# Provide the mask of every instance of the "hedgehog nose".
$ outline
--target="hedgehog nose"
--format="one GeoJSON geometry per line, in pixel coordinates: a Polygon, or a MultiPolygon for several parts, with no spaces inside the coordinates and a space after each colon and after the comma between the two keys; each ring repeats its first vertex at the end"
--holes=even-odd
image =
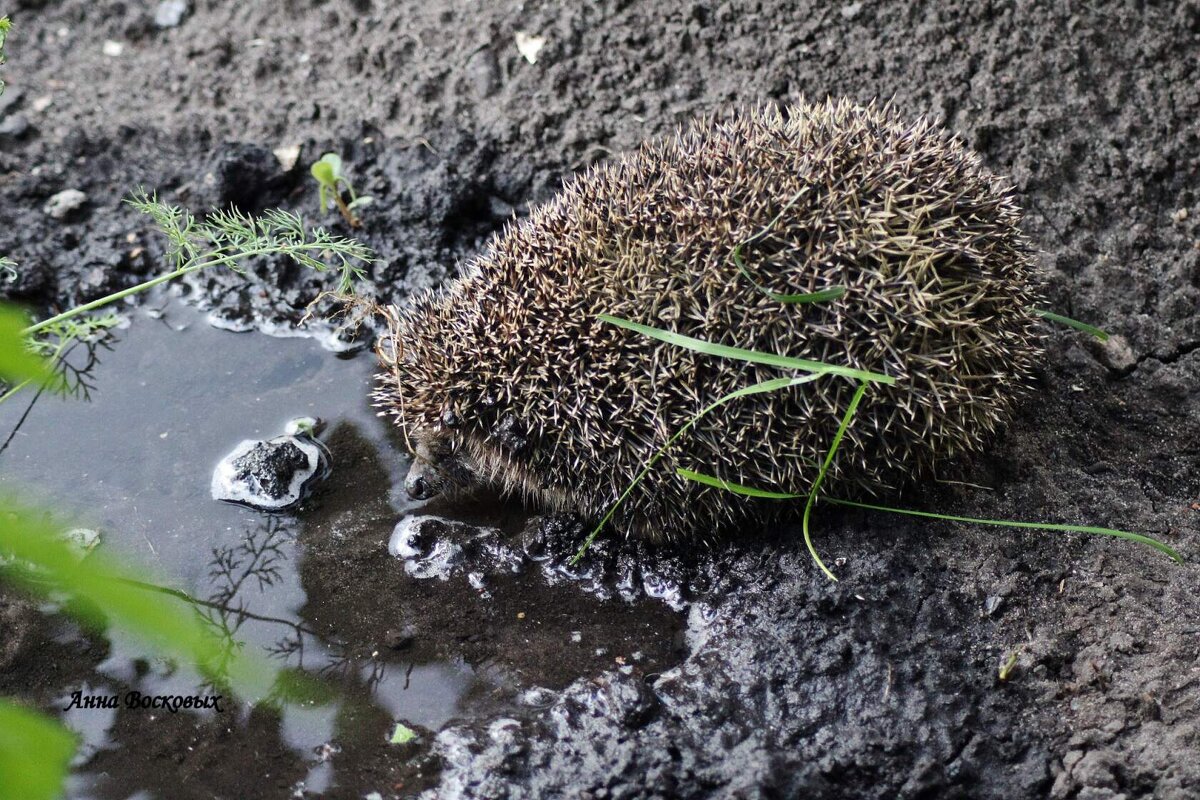
{"type": "Polygon", "coordinates": [[[405,485],[406,492],[411,499],[420,501],[428,499],[434,496],[436,492],[431,482],[421,475],[415,475],[411,474],[406,478],[405,485]]]}

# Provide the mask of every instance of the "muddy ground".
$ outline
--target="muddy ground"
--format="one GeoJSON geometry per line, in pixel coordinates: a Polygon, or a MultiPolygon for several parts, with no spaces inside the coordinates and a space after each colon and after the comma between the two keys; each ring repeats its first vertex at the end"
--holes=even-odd
{"type": "MultiPolygon", "coordinates": [[[[1200,6],[1196,2],[1057,4],[980,2],[909,4],[662,3],[196,2],[176,28],[156,28],[153,3],[17,0],[0,119],[0,249],[22,267],[3,293],[47,309],[79,302],[162,269],[159,243],[121,198],[138,183],[199,212],[226,204],[316,210],[305,166],[327,148],[342,153],[359,190],[375,197],[360,235],[384,258],[371,272],[377,294],[393,301],[451,275],[509,217],[550,196],[564,177],[694,116],[741,104],[830,95],[893,98],[900,108],[941,119],[1013,181],[1042,257],[1050,306],[1119,335],[1104,348],[1072,332],[1056,333],[1034,399],[987,455],[956,471],[965,482],[916,488],[902,502],[964,515],[1117,525],[1160,536],[1189,556],[1183,567],[1130,543],[825,512],[820,521],[823,552],[842,560],[836,585],[813,568],[792,530],[756,534],[711,553],[686,554],[677,566],[691,581],[685,620],[663,614],[659,643],[687,624],[682,653],[661,644],[664,668],[624,670],[572,661],[552,704],[453,722],[419,758],[428,766],[419,783],[382,785],[368,767],[342,772],[336,796],[427,791],[440,797],[921,797],[1190,798],[1200,786],[1200,568],[1200,6]],[[82,189],[89,203],[61,222],[42,211],[54,193],[82,189]],[[547,38],[535,65],[523,60],[513,40],[518,30],[547,38]],[[285,173],[271,150],[302,143],[300,166],[285,173]],[[1016,668],[1004,683],[996,671],[1015,652],[1016,668]]],[[[232,320],[292,319],[321,286],[276,264],[258,264],[251,285],[227,276],[195,281],[196,296],[232,320]]],[[[102,658],[103,643],[60,635],[3,607],[0,658],[4,691],[36,690],[42,665],[64,672],[64,641],[84,664],[102,658]]],[[[198,796],[239,796],[238,782],[288,758],[270,746],[249,753],[236,732],[209,740],[210,768],[189,774],[198,796]]],[[[338,555],[328,541],[311,560],[317,581],[378,584],[395,564],[353,536],[338,555]]],[[[119,769],[150,772],[183,762],[188,737],[167,735],[119,769]]],[[[469,620],[482,601],[459,575],[433,605],[452,603],[469,620]]],[[[555,662],[556,642],[525,644],[499,628],[490,655],[530,647],[555,662]]],[[[275,783],[256,778],[253,791],[282,798],[302,768],[275,783]]],[[[508,585],[513,610],[541,589],[508,585]]]]}

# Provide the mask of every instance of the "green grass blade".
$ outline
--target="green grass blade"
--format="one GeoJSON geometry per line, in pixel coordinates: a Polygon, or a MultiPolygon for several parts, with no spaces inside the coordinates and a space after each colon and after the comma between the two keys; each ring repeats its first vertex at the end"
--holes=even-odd
{"type": "Polygon", "coordinates": [[[708,475],[677,467],[676,473],[683,478],[699,483],[732,492],[732,493],[754,498],[771,499],[798,499],[806,495],[768,491],[728,481],[708,475]]]}
{"type": "Polygon", "coordinates": [[[741,274],[753,284],[755,288],[773,300],[783,303],[799,303],[822,302],[838,298],[845,295],[845,287],[833,287],[829,289],[812,293],[798,294],[784,294],[773,292],[758,282],[745,266],[742,252],[745,247],[765,237],[803,195],[805,191],[800,191],[787,202],[776,216],[769,221],[765,227],[747,239],[737,244],[731,252],[731,257],[741,274]]]}
{"type": "Polygon", "coordinates": [[[759,291],[775,301],[783,303],[801,303],[824,302],[842,297],[846,292],[845,287],[839,286],[817,292],[800,294],[783,294],[774,292],[757,281],[745,265],[741,252],[744,243],[736,246],[733,250],[731,256],[740,273],[759,291]]]}
{"type": "Polygon", "coordinates": [[[601,313],[598,319],[660,341],[709,355],[784,368],[801,370],[819,375],[833,374],[852,378],[856,380],[890,385],[895,383],[895,379],[887,375],[835,365],[722,345],[655,328],[601,313]]]}
{"type": "Polygon", "coordinates": [[[821,374],[812,374],[801,377],[773,379],[739,389],[720,398],[696,414],[686,423],[660,448],[647,460],[638,474],[611,506],[583,543],[579,550],[571,560],[572,565],[578,563],[592,543],[614,515],[617,510],[672,445],[692,428],[703,417],[720,406],[735,399],[755,394],[774,391],[811,382],[820,378],[821,374]]]}
{"type": "Polygon", "coordinates": [[[819,473],[809,493],[805,507],[802,522],[803,537],[807,548],[814,561],[831,580],[837,581],[836,577],[824,563],[816,551],[811,539],[809,523],[812,508],[816,500],[819,489],[830,467],[844,435],[859,405],[867,387],[867,383],[863,381],[859,385],[841,421],[819,473]]]}
{"type": "Polygon", "coordinates": [[[1104,535],[1132,541],[1149,546],[1165,554],[1178,563],[1183,563],[1183,558],[1178,552],[1169,546],[1151,537],[1126,531],[1101,527],[1045,523],[998,520],[957,516],[903,509],[832,498],[823,498],[828,502],[843,506],[947,521],[1006,527],[1104,535]]]}
{"type": "Polygon", "coordinates": [[[1102,342],[1106,342],[1109,338],[1109,334],[1100,328],[1093,326],[1047,310],[1037,309],[1032,309],[1033,313],[1044,319],[1071,327],[1089,334],[1093,336],[1102,342]]]}

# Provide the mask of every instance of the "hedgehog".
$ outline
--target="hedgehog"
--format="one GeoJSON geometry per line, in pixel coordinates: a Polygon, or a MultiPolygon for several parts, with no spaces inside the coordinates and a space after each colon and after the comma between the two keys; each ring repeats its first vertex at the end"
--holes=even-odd
{"type": "Polygon", "coordinates": [[[416,500],[486,484],[546,508],[598,519],[632,486],[610,523],[622,532],[659,541],[700,539],[798,513],[802,503],[744,497],[679,477],[677,467],[711,474],[725,481],[804,495],[813,485],[858,383],[837,375],[727,403],[698,421],[639,483],[634,480],[652,455],[713,400],[748,384],[798,373],[679,348],[601,319],[602,314],[715,343],[870,371],[895,378],[893,385],[871,385],[826,474],[821,490],[868,497],[894,493],[948,459],[978,451],[1010,417],[1044,350],[1044,337],[1033,309],[1041,285],[1011,186],[982,166],[979,156],[926,118],[907,122],[893,106],[828,100],[785,107],[758,107],[705,118],[569,180],[555,197],[509,225],[446,286],[387,309],[375,403],[398,424],[415,455],[405,487],[416,500]],[[781,303],[779,293],[819,293],[836,287],[845,291],[825,302],[781,303]]]}

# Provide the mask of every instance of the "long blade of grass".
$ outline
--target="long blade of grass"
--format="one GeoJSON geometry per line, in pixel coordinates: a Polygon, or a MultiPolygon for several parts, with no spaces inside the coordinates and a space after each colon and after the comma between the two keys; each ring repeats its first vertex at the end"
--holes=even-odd
{"type": "MultiPolygon", "coordinates": [[[[1182,563],[1182,556],[1171,547],[1151,537],[1121,530],[1092,526],[1083,526],[1063,524],[1039,523],[974,518],[911,510],[826,497],[821,499],[825,502],[849,507],[949,521],[1007,527],[1096,534],[1117,537],[1150,546],[1164,553],[1176,561],[1182,563]]],[[[744,496],[768,499],[797,499],[805,495],[764,490],[728,481],[679,467],[676,471],[681,477],[703,484],[726,490],[744,496]]]]}
{"type": "Polygon", "coordinates": [[[1041,318],[1068,326],[1092,335],[1103,343],[1109,339],[1109,334],[1103,330],[1096,327],[1047,310],[1039,309],[1032,309],[1032,312],[1041,318]]]}
{"type": "Polygon", "coordinates": [[[745,265],[741,252],[744,243],[736,246],[732,251],[731,256],[740,273],[759,291],[776,302],[790,304],[824,302],[842,297],[846,292],[845,287],[838,286],[816,292],[797,294],[777,293],[769,289],[756,280],[745,265]]]}
{"type": "Polygon", "coordinates": [[[775,391],[817,380],[822,374],[811,374],[802,377],[773,379],[739,389],[723,396],[696,414],[674,434],[647,460],[638,474],[606,512],[604,516],[590,533],[570,563],[574,565],[578,562],[621,505],[672,445],[692,428],[704,416],[727,402],[750,395],[775,391]]]}
{"type": "Polygon", "coordinates": [[[836,582],[837,578],[824,563],[816,551],[811,539],[809,524],[810,515],[821,485],[827,473],[844,435],[859,405],[867,387],[867,383],[863,381],[859,385],[841,421],[818,475],[809,492],[802,519],[802,528],[805,544],[813,560],[830,579],[836,582]]]}
{"type": "Polygon", "coordinates": [[[712,476],[682,468],[677,468],[675,473],[684,478],[699,483],[728,491],[732,493],[754,498],[771,499],[797,499],[806,496],[801,494],[768,491],[728,481],[712,476]]]}
{"type": "Polygon", "coordinates": [[[1104,535],[1129,540],[1149,546],[1165,554],[1178,563],[1183,563],[1183,558],[1178,552],[1169,546],[1151,537],[1126,531],[1101,527],[988,519],[957,516],[903,509],[832,498],[823,498],[826,502],[849,507],[948,521],[1006,527],[1104,535]]]}
{"type": "Polygon", "coordinates": [[[798,303],[823,302],[843,296],[846,291],[844,287],[836,287],[812,293],[798,294],[784,294],[773,292],[758,282],[745,266],[742,252],[745,247],[766,236],[803,195],[801,190],[787,202],[776,216],[769,221],[765,227],[747,239],[737,244],[731,252],[731,257],[738,269],[758,290],[777,302],[786,303],[798,303]]]}
{"type": "Polygon", "coordinates": [[[599,314],[598,319],[660,341],[709,355],[791,369],[801,370],[818,375],[840,375],[861,381],[892,385],[896,379],[888,375],[819,362],[723,345],[644,325],[606,314],[599,314]]]}

